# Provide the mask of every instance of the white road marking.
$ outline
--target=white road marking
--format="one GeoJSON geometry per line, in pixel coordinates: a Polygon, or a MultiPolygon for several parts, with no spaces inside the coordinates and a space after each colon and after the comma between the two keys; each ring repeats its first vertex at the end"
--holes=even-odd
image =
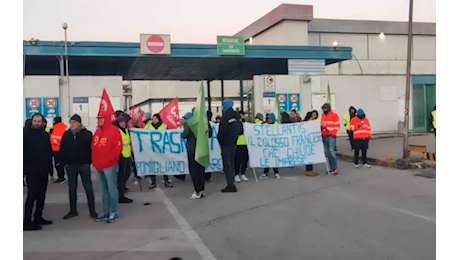
{"type": "Polygon", "coordinates": [[[218,260],[212,253],[208,247],[206,247],[201,239],[196,232],[192,229],[190,225],[186,220],[180,213],[171,201],[164,193],[161,189],[156,189],[156,193],[162,200],[168,210],[173,217],[179,225],[186,236],[190,240],[194,247],[198,252],[204,260],[218,260]]]}
{"type": "Polygon", "coordinates": [[[431,222],[436,223],[436,219],[431,218],[423,215],[418,214],[408,211],[396,208],[391,208],[391,209],[405,214],[410,215],[417,218],[427,221],[431,222]]]}

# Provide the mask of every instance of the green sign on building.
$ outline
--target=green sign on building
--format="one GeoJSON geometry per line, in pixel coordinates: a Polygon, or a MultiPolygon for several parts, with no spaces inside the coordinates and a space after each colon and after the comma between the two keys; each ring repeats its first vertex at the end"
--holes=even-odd
{"type": "Polygon", "coordinates": [[[217,53],[218,55],[227,56],[241,56],[245,55],[245,46],[244,39],[243,37],[221,36],[217,36],[217,53]]]}

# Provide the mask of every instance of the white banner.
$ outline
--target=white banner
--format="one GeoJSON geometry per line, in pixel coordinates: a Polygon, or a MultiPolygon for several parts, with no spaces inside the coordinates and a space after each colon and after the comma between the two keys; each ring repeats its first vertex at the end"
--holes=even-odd
{"type": "MultiPolygon", "coordinates": [[[[131,138],[136,164],[137,172],[139,176],[152,175],[170,175],[189,174],[186,145],[186,141],[181,136],[183,130],[181,129],[160,131],[154,130],[136,129],[130,129],[131,138]]],[[[223,167],[220,147],[217,138],[218,124],[212,126],[213,131],[213,135],[210,139],[210,164],[205,172],[215,172],[222,171],[223,167]]]]}
{"type": "Polygon", "coordinates": [[[247,143],[251,167],[259,168],[287,167],[302,166],[312,164],[324,163],[326,161],[319,122],[318,120],[288,124],[258,124],[244,123],[244,131],[247,143]]]}

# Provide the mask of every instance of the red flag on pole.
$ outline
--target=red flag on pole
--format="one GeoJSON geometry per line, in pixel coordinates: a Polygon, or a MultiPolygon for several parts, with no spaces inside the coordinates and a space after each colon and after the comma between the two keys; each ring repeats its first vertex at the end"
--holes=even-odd
{"type": "Polygon", "coordinates": [[[176,97],[159,112],[159,114],[164,123],[168,126],[168,129],[176,129],[180,128],[181,124],[180,123],[179,111],[178,102],[178,98],[176,97]]]}
{"type": "Polygon", "coordinates": [[[135,113],[134,108],[135,110],[134,106],[135,105],[133,105],[129,113],[130,118],[131,118],[128,123],[128,125],[131,129],[134,125],[134,117],[135,113]]]}
{"type": "Polygon", "coordinates": [[[140,128],[144,128],[144,122],[141,108],[139,106],[137,114],[137,119],[136,126],[140,128]]]}
{"type": "Polygon", "coordinates": [[[112,105],[108,95],[105,88],[104,87],[103,92],[101,98],[98,114],[98,116],[102,116],[104,111],[110,114],[111,116],[111,121],[114,122],[115,122],[116,118],[115,112],[112,105]]]}

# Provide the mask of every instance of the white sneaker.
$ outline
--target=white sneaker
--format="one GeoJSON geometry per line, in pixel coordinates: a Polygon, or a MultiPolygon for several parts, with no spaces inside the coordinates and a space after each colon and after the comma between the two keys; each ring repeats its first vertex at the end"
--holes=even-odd
{"type": "Polygon", "coordinates": [[[280,179],[281,179],[280,175],[279,174],[275,174],[275,178],[279,180],[280,179]]]}
{"type": "Polygon", "coordinates": [[[133,184],[136,185],[138,185],[139,184],[137,180],[138,179],[135,179],[133,184]]]}
{"type": "Polygon", "coordinates": [[[267,174],[263,173],[265,174],[260,175],[259,179],[264,179],[268,178],[267,174]]]}
{"type": "Polygon", "coordinates": [[[359,164],[355,164],[355,168],[359,168],[359,164]]]}
{"type": "Polygon", "coordinates": [[[241,180],[245,181],[245,182],[250,180],[244,175],[246,174],[242,174],[241,176],[241,180]]]}
{"type": "Polygon", "coordinates": [[[238,176],[240,175],[235,175],[234,180],[235,183],[240,183],[241,181],[240,177],[238,176]]]}
{"type": "Polygon", "coordinates": [[[365,165],[364,163],[364,167],[368,168],[372,168],[370,167],[372,166],[366,163],[365,165]]]}
{"type": "Polygon", "coordinates": [[[194,199],[200,199],[204,197],[205,197],[205,195],[204,191],[202,191],[197,193],[195,192],[189,195],[189,198],[194,199]]]}

